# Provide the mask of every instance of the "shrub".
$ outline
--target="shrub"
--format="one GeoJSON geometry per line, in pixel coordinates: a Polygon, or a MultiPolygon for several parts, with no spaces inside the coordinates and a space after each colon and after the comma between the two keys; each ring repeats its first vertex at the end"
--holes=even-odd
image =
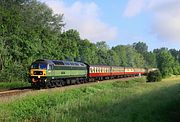
{"type": "Polygon", "coordinates": [[[173,74],[176,75],[180,75],[180,66],[177,66],[173,67],[173,74]]]}
{"type": "Polygon", "coordinates": [[[157,82],[162,80],[162,75],[160,71],[158,70],[154,71],[152,71],[148,73],[147,78],[147,82],[157,82]]]}

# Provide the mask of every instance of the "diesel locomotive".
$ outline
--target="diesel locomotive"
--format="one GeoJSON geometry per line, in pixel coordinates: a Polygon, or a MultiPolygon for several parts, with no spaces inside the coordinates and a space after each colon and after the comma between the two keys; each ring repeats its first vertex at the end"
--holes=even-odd
{"type": "Polygon", "coordinates": [[[32,63],[30,68],[29,71],[29,81],[34,88],[47,88],[58,87],[70,84],[77,84],[95,81],[98,80],[103,80],[117,78],[133,76],[144,75],[150,71],[151,70],[156,70],[154,69],[137,68],[127,67],[111,66],[95,65],[91,65],[81,62],[75,62],[59,60],[53,60],[39,59],[32,63]]]}

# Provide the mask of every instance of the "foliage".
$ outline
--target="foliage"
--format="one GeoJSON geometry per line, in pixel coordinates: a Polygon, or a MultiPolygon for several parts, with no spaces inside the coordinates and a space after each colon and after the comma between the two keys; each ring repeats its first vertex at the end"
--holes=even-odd
{"type": "Polygon", "coordinates": [[[54,59],[60,56],[59,50],[57,52],[53,49],[59,49],[58,45],[59,37],[61,33],[61,29],[64,25],[62,21],[62,15],[54,15],[51,9],[46,6],[46,5],[41,3],[34,0],[12,0],[14,1],[6,0],[8,1],[2,0],[0,6],[1,11],[0,14],[0,66],[1,68],[0,75],[3,81],[12,81],[27,80],[26,75],[28,67],[35,59],[44,58],[50,58],[54,59]]]}
{"type": "Polygon", "coordinates": [[[171,75],[172,73],[173,75],[173,67],[175,66],[175,62],[174,58],[168,50],[169,49],[161,48],[160,50],[156,50],[155,54],[156,53],[157,62],[157,66],[161,72],[163,77],[166,77],[171,75]]]}
{"type": "Polygon", "coordinates": [[[144,67],[144,62],[145,64],[143,56],[138,53],[133,47],[134,46],[128,45],[119,45],[112,48],[112,50],[113,50],[118,54],[119,60],[118,59],[119,63],[119,66],[126,66],[130,67],[128,66],[135,67],[144,67]]]}
{"type": "Polygon", "coordinates": [[[142,42],[137,42],[139,43],[133,43],[133,47],[137,50],[137,52],[143,55],[144,54],[147,52],[148,52],[148,45],[147,47],[146,43],[142,42]]]}
{"type": "Polygon", "coordinates": [[[145,62],[145,66],[148,68],[157,67],[157,63],[156,54],[150,51],[151,52],[146,52],[144,55],[145,62]]]}
{"type": "Polygon", "coordinates": [[[112,59],[107,59],[111,57],[108,57],[108,51],[109,49],[106,43],[107,42],[101,41],[101,42],[97,42],[96,45],[97,51],[98,63],[103,65],[107,65],[107,61],[110,60],[112,59]]]}
{"type": "Polygon", "coordinates": [[[126,50],[126,46],[124,45],[117,45],[119,46],[112,47],[112,50],[116,52],[118,54],[119,62],[119,66],[128,66],[128,61],[126,57],[127,56],[126,53],[127,53],[126,50]]]}
{"type": "Polygon", "coordinates": [[[176,65],[173,67],[174,76],[175,75],[180,75],[180,66],[176,65]]]}
{"type": "Polygon", "coordinates": [[[179,64],[180,62],[180,49],[179,51],[175,49],[170,49],[169,51],[171,54],[175,59],[179,64]]]}
{"type": "Polygon", "coordinates": [[[84,40],[80,40],[78,46],[79,44],[79,59],[77,60],[90,64],[98,64],[98,57],[96,56],[97,50],[96,45],[90,42],[90,41],[86,39],[84,40]]]}
{"type": "Polygon", "coordinates": [[[157,82],[162,80],[162,76],[160,71],[158,70],[154,70],[156,71],[152,71],[148,73],[147,78],[147,82],[157,82]]]}
{"type": "Polygon", "coordinates": [[[139,43],[133,43],[133,46],[139,54],[140,54],[144,57],[144,61],[145,65],[144,66],[149,68],[156,67],[156,55],[154,53],[150,52],[148,52],[148,45],[147,47],[146,43],[142,42],[137,42],[139,43]]]}

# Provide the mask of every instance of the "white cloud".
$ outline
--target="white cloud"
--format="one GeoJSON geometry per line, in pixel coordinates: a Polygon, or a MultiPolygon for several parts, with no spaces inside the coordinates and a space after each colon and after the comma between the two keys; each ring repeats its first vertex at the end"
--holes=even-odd
{"type": "Polygon", "coordinates": [[[93,41],[93,42],[100,41],[104,41],[115,40],[117,37],[117,28],[115,27],[113,27],[103,22],[100,18],[100,10],[97,5],[93,2],[89,3],[75,2],[71,5],[66,5],[65,2],[56,0],[48,0],[44,2],[48,5],[48,6],[52,8],[55,13],[63,13],[64,15],[64,19],[66,23],[65,29],[76,29],[79,31],[82,38],[86,38],[93,41]]]}
{"type": "Polygon", "coordinates": [[[134,17],[139,14],[143,12],[150,12],[147,14],[150,14],[152,18],[151,19],[151,32],[159,39],[165,41],[173,41],[180,42],[180,1],[178,0],[147,0],[149,1],[143,0],[129,0],[129,1],[124,11],[124,15],[125,15],[128,17],[134,17]]]}
{"type": "Polygon", "coordinates": [[[143,9],[145,5],[145,4],[144,0],[129,0],[127,5],[123,14],[124,14],[124,16],[128,17],[132,17],[138,15],[140,12],[141,14],[141,12],[143,9]]]}
{"type": "Polygon", "coordinates": [[[152,0],[152,3],[154,4],[148,4],[151,5],[149,8],[153,13],[153,20],[152,27],[152,31],[157,37],[158,38],[165,41],[169,41],[180,42],[180,1],[178,0],[163,0],[164,2],[157,2],[156,5],[154,0],[152,0]]]}

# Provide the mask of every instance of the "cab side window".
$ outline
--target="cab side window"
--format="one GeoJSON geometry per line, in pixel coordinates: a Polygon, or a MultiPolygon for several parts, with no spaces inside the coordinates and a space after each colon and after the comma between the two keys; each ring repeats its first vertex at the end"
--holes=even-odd
{"type": "Polygon", "coordinates": [[[50,64],[48,69],[50,70],[53,70],[53,66],[51,65],[50,64]]]}

